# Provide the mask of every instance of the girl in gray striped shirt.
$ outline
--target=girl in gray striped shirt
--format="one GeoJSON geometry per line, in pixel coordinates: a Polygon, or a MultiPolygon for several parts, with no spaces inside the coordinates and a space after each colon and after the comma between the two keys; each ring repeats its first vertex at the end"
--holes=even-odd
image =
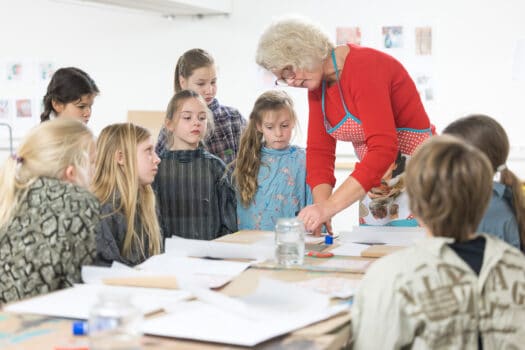
{"type": "Polygon", "coordinates": [[[168,106],[166,115],[165,126],[168,131],[168,150],[161,154],[161,162],[153,186],[157,196],[162,231],[167,238],[174,235],[186,238],[209,240],[237,231],[236,214],[236,201],[234,191],[225,171],[226,166],[222,160],[205,150],[202,146],[202,141],[213,129],[213,117],[204,100],[199,94],[189,90],[182,90],[173,96],[168,106]]]}

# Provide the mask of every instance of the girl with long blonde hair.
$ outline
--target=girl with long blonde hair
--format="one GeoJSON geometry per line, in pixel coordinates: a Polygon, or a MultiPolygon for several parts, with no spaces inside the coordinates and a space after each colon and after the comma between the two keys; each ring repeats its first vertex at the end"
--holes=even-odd
{"type": "Polygon", "coordinates": [[[154,179],[160,160],[154,150],[153,140],[149,131],[139,126],[129,123],[110,125],[102,130],[97,142],[97,152],[96,167],[92,188],[94,193],[101,203],[101,221],[97,231],[97,256],[96,263],[102,265],[110,265],[114,260],[129,265],[139,264],[151,256],[162,253],[162,243],[161,232],[157,217],[155,205],[156,200],[151,185],[154,179]]]}
{"type": "Polygon", "coordinates": [[[61,118],[39,125],[30,131],[21,144],[16,153],[7,159],[0,171],[0,262],[0,304],[34,296],[70,286],[80,281],[81,265],[90,264],[95,256],[95,230],[99,216],[99,205],[97,200],[87,189],[92,173],[92,163],[95,157],[95,143],[93,135],[85,125],[73,119],[61,118]]]}
{"type": "Polygon", "coordinates": [[[263,93],[256,101],[250,116],[247,129],[242,135],[239,153],[233,175],[236,184],[238,196],[237,212],[239,229],[273,230],[279,217],[294,217],[304,207],[312,202],[310,187],[306,183],[306,157],[304,149],[290,144],[292,133],[297,122],[292,99],[283,91],[274,90],[263,93]]]}

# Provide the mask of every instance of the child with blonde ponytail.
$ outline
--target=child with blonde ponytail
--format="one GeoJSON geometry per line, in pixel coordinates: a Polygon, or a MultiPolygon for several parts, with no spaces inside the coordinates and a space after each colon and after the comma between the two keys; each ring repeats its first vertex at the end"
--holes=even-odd
{"type": "Polygon", "coordinates": [[[151,256],[162,253],[162,239],[155,206],[155,196],[151,186],[156,174],[160,160],[154,150],[153,140],[149,131],[139,126],[129,123],[111,125],[103,129],[97,141],[97,150],[96,169],[92,185],[93,191],[102,204],[100,225],[97,229],[97,255],[96,264],[103,265],[111,265],[114,260],[131,266],[139,264],[151,256]]]}
{"type": "Polygon", "coordinates": [[[61,118],[39,125],[30,131],[15,154],[7,159],[0,171],[0,279],[0,304],[34,296],[70,286],[80,281],[81,266],[92,262],[95,255],[95,229],[99,216],[99,204],[95,197],[87,190],[91,177],[95,153],[95,143],[93,135],[85,125],[73,119],[61,118]]]}
{"type": "Polygon", "coordinates": [[[304,149],[290,144],[292,132],[297,122],[292,99],[283,91],[275,91],[264,92],[256,101],[250,116],[248,126],[241,138],[240,148],[233,175],[236,184],[238,197],[237,213],[239,229],[273,230],[279,217],[294,217],[304,207],[312,202],[310,187],[306,183],[306,161],[304,149]]]}
{"type": "Polygon", "coordinates": [[[509,141],[506,133],[502,126],[494,119],[488,116],[479,114],[480,115],[472,115],[456,120],[444,129],[443,133],[450,134],[460,138],[482,151],[490,160],[494,173],[499,176],[499,180],[493,183],[492,199],[486,212],[478,228],[478,232],[482,232],[492,234],[523,251],[525,240],[525,202],[521,182],[513,172],[506,165],[509,152],[509,141]]]}

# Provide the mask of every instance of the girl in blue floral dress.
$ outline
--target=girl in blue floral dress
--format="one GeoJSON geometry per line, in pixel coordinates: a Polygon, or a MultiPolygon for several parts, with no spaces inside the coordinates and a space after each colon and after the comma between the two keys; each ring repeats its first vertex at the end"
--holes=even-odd
{"type": "Polygon", "coordinates": [[[273,230],[278,218],[285,217],[294,217],[305,206],[312,203],[311,192],[306,182],[306,158],[304,149],[290,144],[292,133],[297,121],[291,98],[283,91],[269,91],[262,94],[255,103],[249,119],[248,127],[241,137],[240,148],[233,175],[236,185],[238,202],[237,207],[238,229],[273,230]]]}

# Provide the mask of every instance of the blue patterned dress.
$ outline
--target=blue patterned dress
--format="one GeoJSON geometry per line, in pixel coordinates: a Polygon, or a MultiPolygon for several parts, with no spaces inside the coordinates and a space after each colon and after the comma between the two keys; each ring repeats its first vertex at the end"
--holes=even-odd
{"type": "Polygon", "coordinates": [[[258,189],[250,206],[245,208],[238,197],[237,211],[238,229],[274,230],[277,219],[283,217],[295,217],[302,208],[312,203],[312,198],[310,189],[306,182],[306,159],[305,150],[296,146],[291,146],[284,150],[276,150],[263,147],[261,151],[261,164],[258,176],[258,189]]]}

